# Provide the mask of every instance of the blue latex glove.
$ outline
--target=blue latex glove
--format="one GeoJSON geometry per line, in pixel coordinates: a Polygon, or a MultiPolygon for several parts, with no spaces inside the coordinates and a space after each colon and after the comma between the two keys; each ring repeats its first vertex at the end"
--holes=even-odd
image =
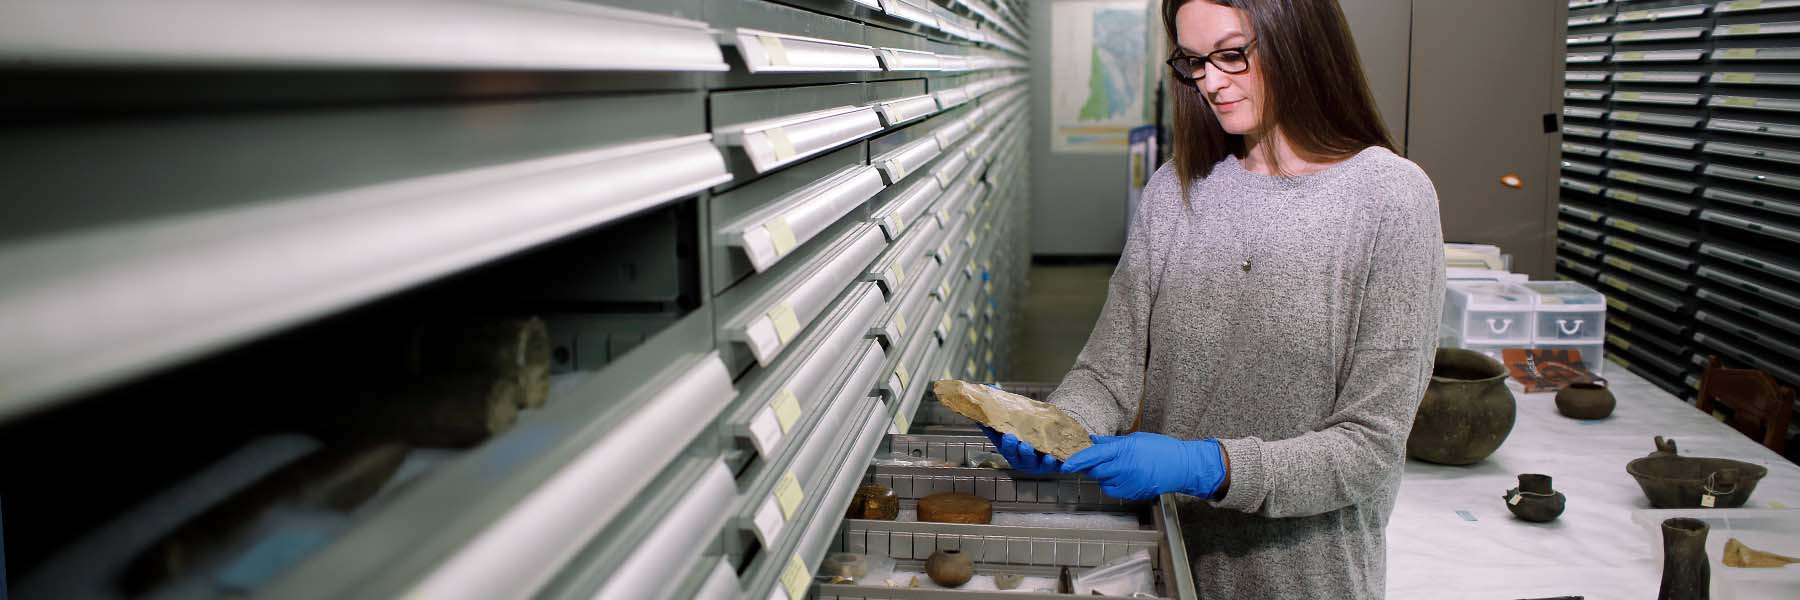
{"type": "Polygon", "coordinates": [[[1181,493],[1206,498],[1215,496],[1226,476],[1222,449],[1216,439],[1185,441],[1159,434],[1137,432],[1124,436],[1090,436],[1095,445],[1073,455],[1063,466],[1063,473],[1083,473],[1099,482],[1105,495],[1126,500],[1151,500],[1164,493],[1181,493]]]}
{"type": "Polygon", "coordinates": [[[1033,476],[1046,476],[1060,473],[1063,467],[1063,462],[1052,456],[1036,451],[1032,445],[1011,434],[1002,434],[985,426],[980,426],[981,430],[988,437],[1002,457],[1006,459],[1013,469],[1033,476]]]}

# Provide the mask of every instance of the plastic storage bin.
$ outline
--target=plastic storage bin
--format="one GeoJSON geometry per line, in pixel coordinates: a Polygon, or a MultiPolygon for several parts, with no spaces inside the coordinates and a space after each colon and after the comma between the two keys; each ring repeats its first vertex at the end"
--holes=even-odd
{"type": "Polygon", "coordinates": [[[1587,286],[1571,281],[1535,281],[1519,286],[1531,292],[1535,315],[1534,341],[1541,345],[1599,344],[1603,342],[1606,308],[1604,295],[1587,286]]]}
{"type": "Polygon", "coordinates": [[[1461,347],[1482,346],[1525,347],[1533,341],[1534,313],[1533,293],[1518,285],[1492,282],[1448,282],[1440,336],[1460,340],[1461,347]]]}

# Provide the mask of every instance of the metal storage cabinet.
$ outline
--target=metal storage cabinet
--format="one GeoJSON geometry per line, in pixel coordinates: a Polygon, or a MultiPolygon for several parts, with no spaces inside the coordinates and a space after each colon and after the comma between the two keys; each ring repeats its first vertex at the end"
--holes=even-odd
{"type": "MultiPolygon", "coordinates": [[[[250,585],[202,571],[177,595],[372,598],[764,598],[806,595],[816,563],[838,540],[841,515],[875,451],[909,429],[933,378],[1002,378],[1027,257],[1026,5],[1015,0],[596,0],[368,0],[356,2],[186,0],[152,6],[106,0],[27,0],[0,7],[0,75],[20,91],[0,102],[25,125],[0,133],[11,197],[0,214],[0,417],[9,431],[31,431],[98,396],[156,403],[154,376],[177,369],[210,373],[251,348],[299,348],[301,334],[368,341],[352,316],[495,310],[543,315],[556,354],[549,402],[478,447],[436,454],[436,466],[350,514],[342,530],[280,561],[250,585]]],[[[25,595],[109,595],[123,561],[181,522],[139,498],[121,520],[70,540],[14,577],[25,595]]],[[[163,486],[198,485],[177,472],[163,486]]]]}
{"type": "Polygon", "coordinates": [[[1800,265],[1790,258],[1800,246],[1800,204],[1793,201],[1799,122],[1791,109],[1800,104],[1794,85],[1800,2],[1716,0],[1616,2],[1581,0],[1569,2],[1567,46],[1571,64],[1577,55],[1597,53],[1607,58],[1569,69],[1565,85],[1565,136],[1579,136],[1580,148],[1564,144],[1558,275],[1592,285],[1608,294],[1611,357],[1678,396],[1692,397],[1707,354],[1766,370],[1789,385],[1796,385],[1795,348],[1788,343],[1800,318],[1800,265]],[[1597,220],[1605,225],[1585,240],[1578,237],[1597,220]]]}

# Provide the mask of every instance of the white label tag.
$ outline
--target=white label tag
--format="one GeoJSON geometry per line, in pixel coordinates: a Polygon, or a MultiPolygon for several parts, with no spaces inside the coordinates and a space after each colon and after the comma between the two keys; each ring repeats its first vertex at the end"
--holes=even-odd
{"type": "Polygon", "coordinates": [[[789,58],[781,39],[770,35],[760,35],[759,37],[769,61],[772,66],[782,67],[791,66],[789,58]]]}
{"type": "Polygon", "coordinates": [[[1521,500],[1522,500],[1522,496],[1516,493],[1509,498],[1508,503],[1510,505],[1518,505],[1521,500]]]}
{"type": "Polygon", "coordinates": [[[1711,494],[1704,494],[1701,498],[1700,503],[1702,507],[1711,508],[1715,507],[1715,496],[1711,494]]]}
{"type": "Polygon", "coordinates": [[[791,140],[784,130],[780,128],[772,128],[764,132],[766,137],[777,160],[785,162],[792,159],[797,153],[791,140]]]}
{"type": "Polygon", "coordinates": [[[773,410],[766,408],[757,414],[750,424],[751,437],[756,448],[763,457],[772,457],[783,435],[783,432],[773,410]]]}
{"type": "Polygon", "coordinates": [[[778,537],[785,526],[785,521],[777,504],[773,497],[768,497],[758,509],[754,518],[754,524],[758,535],[764,547],[773,547],[778,537]]]}

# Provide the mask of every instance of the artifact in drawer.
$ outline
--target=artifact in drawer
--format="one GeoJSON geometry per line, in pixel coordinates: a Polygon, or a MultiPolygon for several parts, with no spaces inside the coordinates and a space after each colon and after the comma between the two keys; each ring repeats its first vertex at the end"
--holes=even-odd
{"type": "Polygon", "coordinates": [[[1085,427],[1052,405],[983,385],[953,380],[942,380],[933,383],[933,392],[940,402],[957,413],[982,423],[999,432],[1012,434],[1029,443],[1038,450],[1064,460],[1092,445],[1085,427]]]}

